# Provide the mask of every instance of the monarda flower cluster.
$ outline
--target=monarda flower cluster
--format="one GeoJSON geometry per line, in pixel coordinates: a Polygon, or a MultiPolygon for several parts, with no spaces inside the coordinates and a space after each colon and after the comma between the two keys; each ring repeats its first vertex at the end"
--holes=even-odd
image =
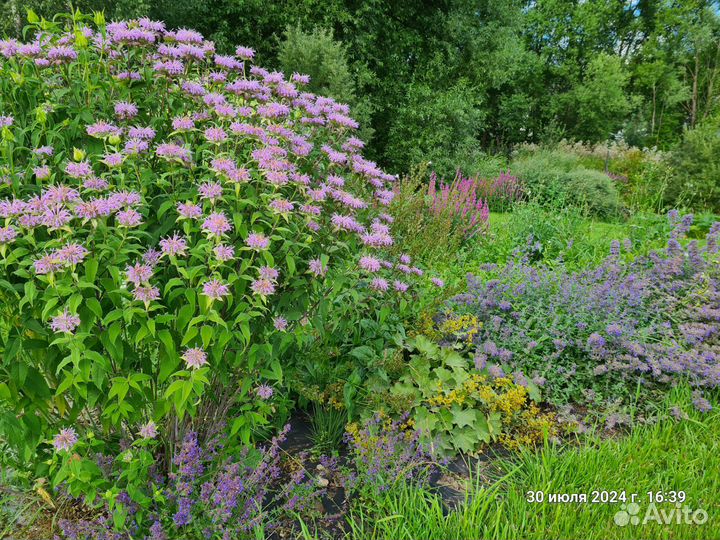
{"type": "MultiPolygon", "coordinates": [[[[414,293],[416,281],[431,279],[406,256],[394,261],[387,249],[398,252],[389,211],[395,178],[361,155],[362,147],[348,106],[305,90],[310,78],[297,73],[290,77],[253,65],[253,50],[240,46],[234,55],[218,55],[212,42],[192,30],[167,30],[163,23],[143,19],[91,26],[80,16],[73,27],[36,30],[25,44],[12,40],[0,41],[0,96],[11,96],[19,103],[44,103],[40,122],[38,109],[10,108],[0,97],[0,124],[14,136],[2,142],[12,181],[0,189],[0,278],[17,297],[7,302],[6,321],[22,321],[32,332],[33,347],[22,352],[33,373],[54,373],[53,378],[38,378],[38,395],[58,395],[58,400],[42,400],[41,409],[13,411],[19,417],[44,419],[25,428],[50,436],[59,432],[57,403],[72,403],[79,417],[107,421],[112,429],[146,425],[154,410],[195,414],[208,369],[217,383],[237,387],[239,377],[252,377],[253,391],[239,397],[253,403],[272,399],[266,366],[279,355],[277,343],[313,320],[313,312],[341,274],[341,287],[360,287],[379,301],[414,293]],[[134,404],[127,408],[109,388],[120,377],[133,381],[124,396],[134,404]],[[250,351],[269,346],[259,363],[248,363],[250,351]],[[191,376],[191,385],[174,397],[162,387],[176,388],[191,376]]],[[[155,417],[152,433],[164,437],[163,418],[155,417]]],[[[8,437],[4,440],[43,440],[39,433],[8,437]]],[[[22,382],[3,377],[1,381],[16,389],[22,382]]],[[[234,404],[228,410],[248,410],[234,404]]]]}

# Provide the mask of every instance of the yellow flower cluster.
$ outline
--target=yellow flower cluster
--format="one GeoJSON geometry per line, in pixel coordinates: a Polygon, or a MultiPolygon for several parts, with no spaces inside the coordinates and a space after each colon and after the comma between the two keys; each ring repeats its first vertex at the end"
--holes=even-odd
{"type": "MultiPolygon", "coordinates": [[[[369,453],[377,450],[378,442],[390,432],[393,424],[393,419],[381,410],[378,414],[382,421],[378,424],[377,431],[366,437],[367,432],[362,430],[359,424],[355,422],[347,424],[346,431],[351,437],[360,451],[369,453]]],[[[395,427],[398,431],[404,434],[404,438],[408,441],[412,440],[414,436],[415,422],[410,418],[395,427]]]]}
{"type": "Polygon", "coordinates": [[[542,441],[545,436],[552,437],[557,435],[558,430],[555,413],[542,413],[536,405],[533,404],[522,412],[518,417],[513,430],[503,433],[500,437],[500,442],[508,448],[515,450],[524,446],[533,446],[542,441]]]}
{"type": "Polygon", "coordinates": [[[523,386],[515,384],[510,378],[504,377],[489,381],[486,376],[474,374],[456,389],[446,391],[441,382],[438,382],[438,394],[427,400],[429,405],[448,409],[455,405],[462,405],[489,413],[499,412],[504,431],[499,438],[500,442],[511,449],[537,444],[545,435],[552,436],[558,432],[554,413],[542,413],[538,406],[530,400],[528,390],[523,386]]]}
{"type": "Polygon", "coordinates": [[[458,388],[445,393],[441,381],[438,382],[438,394],[432,398],[428,399],[428,403],[432,406],[444,407],[449,408],[454,404],[460,405],[476,395],[482,400],[482,395],[487,387],[492,392],[492,388],[484,384],[488,377],[477,374],[473,374],[458,388]]]}
{"type": "Polygon", "coordinates": [[[472,344],[474,338],[482,328],[483,324],[475,315],[467,314],[444,321],[440,326],[440,332],[445,335],[450,334],[456,335],[460,334],[464,334],[465,341],[469,344],[472,344]]]}

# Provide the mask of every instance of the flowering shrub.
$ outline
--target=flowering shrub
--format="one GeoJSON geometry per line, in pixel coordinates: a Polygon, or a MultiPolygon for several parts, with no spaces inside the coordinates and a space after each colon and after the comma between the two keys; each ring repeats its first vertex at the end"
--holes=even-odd
{"type": "Polygon", "coordinates": [[[464,240],[468,240],[485,229],[489,216],[489,209],[486,201],[478,197],[478,192],[475,180],[468,178],[464,178],[459,172],[451,183],[439,182],[435,173],[431,174],[428,190],[428,195],[430,199],[430,212],[436,216],[446,215],[453,223],[454,227],[458,229],[464,240]]]}
{"type": "MultiPolygon", "coordinates": [[[[162,23],[145,19],[106,24],[99,13],[93,20],[76,12],[57,23],[32,22],[29,42],[0,41],[0,110],[2,117],[0,188],[0,340],[2,355],[0,432],[21,461],[29,461],[50,437],[64,429],[82,434],[90,425],[109,454],[119,439],[131,439],[150,421],[172,449],[190,430],[198,432],[227,419],[231,435],[247,443],[256,427],[283,416],[276,396],[284,377],[279,355],[319,326],[335,295],[349,288],[362,290],[377,304],[412,293],[412,281],[424,273],[405,256],[397,264],[381,254],[394,243],[390,230],[391,177],[359,155],[364,143],[352,135],[357,126],[345,105],[302,91],[309,78],[295,73],[290,80],[252,64],[253,50],[239,46],[233,56],[216,55],[213,44],[192,30],[167,31],[162,23]]],[[[58,449],[70,449],[72,436],[55,441],[58,449]]]]}
{"type": "Polygon", "coordinates": [[[448,253],[456,252],[469,240],[486,231],[488,226],[489,210],[487,202],[479,197],[475,180],[462,177],[459,173],[453,182],[447,183],[438,180],[435,174],[431,172],[429,184],[427,184],[427,168],[419,167],[394,187],[395,196],[392,207],[393,214],[396,218],[392,228],[401,243],[402,249],[415,256],[425,260],[442,259],[446,258],[448,253]]]}
{"type": "MultiPolygon", "coordinates": [[[[472,181],[475,187],[475,193],[488,204],[491,210],[496,211],[506,211],[516,202],[523,198],[523,189],[519,178],[508,171],[501,171],[499,175],[494,177],[485,177],[477,176],[470,180],[465,178],[465,182],[472,181]]],[[[457,176],[462,179],[461,171],[458,171],[457,176]]]]}
{"type": "Polygon", "coordinates": [[[557,404],[575,401],[598,403],[620,400],[626,403],[637,397],[647,399],[652,391],[660,391],[684,379],[699,390],[717,387],[720,382],[720,347],[718,299],[718,241],[720,222],[711,227],[703,247],[696,240],[686,241],[685,236],[693,221],[693,215],[680,216],[672,211],[668,217],[673,228],[665,249],[640,257],[633,257],[631,241],[624,242],[624,254],[619,241],[612,241],[609,255],[600,266],[581,272],[570,272],[561,261],[551,266],[532,267],[526,259],[513,259],[502,268],[486,264],[481,277],[468,275],[468,290],[452,299],[438,319],[442,340],[474,353],[478,368],[490,366],[497,377],[513,374],[523,379],[531,378],[544,389],[544,395],[557,404]]]}

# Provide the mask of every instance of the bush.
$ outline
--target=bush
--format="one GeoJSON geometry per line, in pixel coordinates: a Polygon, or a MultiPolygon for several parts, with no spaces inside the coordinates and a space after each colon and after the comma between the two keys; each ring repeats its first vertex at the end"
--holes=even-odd
{"type": "Polygon", "coordinates": [[[453,175],[458,168],[467,172],[472,171],[471,165],[478,157],[477,150],[479,146],[476,136],[482,124],[482,115],[478,110],[478,93],[465,81],[461,81],[447,89],[438,89],[420,81],[409,86],[405,102],[396,112],[395,119],[388,135],[387,159],[396,169],[405,170],[413,166],[427,164],[443,176],[453,175]]]}
{"type": "Polygon", "coordinates": [[[672,169],[673,175],[666,194],[666,199],[669,204],[680,205],[693,205],[711,210],[715,212],[720,212],[720,161],[717,157],[720,153],[720,117],[703,123],[693,129],[686,131],[680,144],[671,154],[668,160],[672,169]]]}
{"type": "Polygon", "coordinates": [[[602,172],[583,168],[579,168],[569,172],[560,178],[560,182],[565,183],[569,192],[569,202],[574,206],[584,209],[589,215],[599,218],[610,218],[620,215],[621,203],[618,191],[612,179],[606,174],[602,172]]]}
{"type": "Polygon", "coordinates": [[[530,154],[522,155],[512,163],[512,170],[522,181],[525,192],[530,199],[553,208],[561,208],[567,206],[575,206],[581,208],[591,216],[606,218],[616,216],[620,213],[621,205],[618,191],[611,178],[604,174],[581,166],[578,157],[561,151],[541,150],[530,154]]]}
{"type": "Polygon", "coordinates": [[[172,449],[191,430],[202,439],[209,428],[226,421],[230,437],[246,442],[289,414],[282,397],[284,352],[324,331],[329,306],[349,289],[374,311],[381,305],[390,310],[413,295],[411,281],[423,272],[407,265],[398,268],[379,254],[394,243],[389,231],[392,177],[360,156],[363,143],[352,134],[357,127],[346,105],[302,91],[308,77],[296,74],[290,80],[252,64],[253,51],[240,46],[235,56],[214,55],[213,44],[191,30],[166,31],[162,23],[144,20],[105,24],[101,14],[91,19],[76,12],[57,23],[33,22],[29,30],[36,40],[24,45],[12,40],[0,42],[3,76],[0,80],[3,163],[0,208],[0,342],[3,371],[0,377],[0,432],[12,449],[3,458],[38,465],[40,475],[54,435],[56,448],[72,446],[76,433],[94,432],[97,450],[110,455],[146,425],[157,425],[158,436],[172,449]]]}
{"type": "Polygon", "coordinates": [[[427,168],[421,166],[414,169],[408,176],[395,185],[395,197],[391,208],[395,217],[392,229],[406,252],[426,262],[447,258],[449,254],[457,252],[466,242],[487,230],[489,214],[487,202],[478,197],[478,189],[475,181],[469,178],[465,178],[459,173],[452,182],[448,183],[437,180],[435,173],[428,175],[427,168]],[[429,175],[429,185],[425,183],[429,175]]]}

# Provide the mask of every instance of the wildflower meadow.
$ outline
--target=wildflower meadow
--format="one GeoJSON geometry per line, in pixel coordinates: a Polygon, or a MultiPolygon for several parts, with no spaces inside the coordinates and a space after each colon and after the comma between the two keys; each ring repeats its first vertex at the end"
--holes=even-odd
{"type": "Polygon", "coordinates": [[[563,139],[539,146],[521,142],[471,168],[460,158],[452,169],[432,152],[403,168],[371,140],[400,148],[395,128],[383,134],[374,97],[338,91],[347,52],[322,31],[300,48],[283,43],[276,62],[259,42],[231,42],[143,12],[113,19],[101,9],[40,13],[29,7],[19,31],[0,42],[0,537],[81,540],[445,538],[713,538],[717,515],[720,360],[720,223],[709,193],[666,196],[681,182],[671,159],[615,141],[601,147],[563,139]]]}

